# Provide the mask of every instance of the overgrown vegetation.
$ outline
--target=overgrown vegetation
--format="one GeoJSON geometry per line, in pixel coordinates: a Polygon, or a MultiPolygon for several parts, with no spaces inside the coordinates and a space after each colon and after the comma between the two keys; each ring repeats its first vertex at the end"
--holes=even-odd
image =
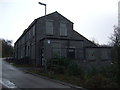
{"type": "MultiPolygon", "coordinates": [[[[47,63],[48,67],[47,68],[47,72],[46,72],[44,67],[38,68],[34,68],[30,67],[29,72],[30,72],[41,75],[46,76],[50,78],[59,80],[67,82],[73,84],[78,85],[84,88],[90,88],[88,89],[99,88],[120,88],[118,81],[118,69],[117,64],[112,64],[103,68],[102,68],[99,70],[98,70],[95,68],[94,68],[90,71],[89,72],[85,72],[85,70],[80,68],[76,63],[71,60],[64,58],[54,58],[50,59],[47,63]]],[[[22,65],[12,64],[18,67],[28,67],[30,66],[24,65],[22,65]]]]}
{"type": "Polygon", "coordinates": [[[51,71],[53,73],[50,73],[49,74],[50,77],[50,74],[51,74],[52,78],[55,74],[55,78],[57,74],[58,76],[57,80],[58,79],[63,79],[63,80],[68,82],[71,83],[82,86],[86,88],[119,88],[119,86],[117,82],[117,73],[118,71],[117,64],[112,64],[109,66],[107,66],[98,70],[94,68],[90,71],[88,72],[84,72],[83,69],[82,69],[75,63],[71,60],[70,60],[63,58],[56,58],[49,60],[48,64],[49,63],[50,64],[48,68],[49,68],[48,71],[49,73],[51,71]],[[64,76],[64,80],[63,78],[64,76]]]}

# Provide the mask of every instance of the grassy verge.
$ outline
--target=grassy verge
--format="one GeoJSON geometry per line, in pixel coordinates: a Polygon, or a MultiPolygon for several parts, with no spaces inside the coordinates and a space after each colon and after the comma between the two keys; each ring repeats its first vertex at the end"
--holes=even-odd
{"type": "Polygon", "coordinates": [[[15,60],[6,60],[6,61],[16,67],[34,67],[32,65],[28,64],[18,64],[13,61],[15,60]]]}
{"type": "Polygon", "coordinates": [[[33,67],[31,65],[25,64],[18,64],[12,63],[12,65],[14,65],[16,67],[24,67],[22,68],[29,67],[33,67]]]}
{"type": "Polygon", "coordinates": [[[48,77],[52,79],[63,81],[69,83],[81,86],[83,85],[83,81],[79,76],[75,76],[64,74],[56,74],[51,72],[47,72],[47,73],[43,71],[39,70],[29,70],[29,72],[33,73],[44,76],[48,77]]]}

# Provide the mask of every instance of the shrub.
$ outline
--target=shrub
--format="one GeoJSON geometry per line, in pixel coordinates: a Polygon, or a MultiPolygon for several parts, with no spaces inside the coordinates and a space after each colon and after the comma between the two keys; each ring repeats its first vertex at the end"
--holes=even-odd
{"type": "Polygon", "coordinates": [[[77,64],[73,62],[72,62],[68,65],[67,69],[67,73],[71,75],[82,75],[83,73],[83,71],[79,68],[77,64]]]}
{"type": "Polygon", "coordinates": [[[111,80],[116,81],[117,81],[118,69],[116,64],[115,64],[108,66],[101,69],[100,72],[102,75],[108,78],[111,78],[111,80]]]}
{"type": "Polygon", "coordinates": [[[117,88],[118,87],[117,83],[113,82],[108,78],[104,76],[101,74],[97,74],[91,77],[92,78],[87,78],[85,83],[85,87],[90,88],[117,88]]]}
{"type": "Polygon", "coordinates": [[[58,65],[60,66],[56,66],[54,71],[56,72],[54,73],[63,74],[64,74],[65,67],[63,66],[62,66],[58,65]]]}
{"type": "Polygon", "coordinates": [[[71,61],[65,58],[53,58],[49,60],[48,59],[48,63],[47,61],[48,68],[54,66],[58,65],[61,66],[67,67],[71,61]]]}
{"type": "Polygon", "coordinates": [[[57,58],[53,58],[47,61],[49,62],[47,62],[48,68],[49,70],[54,71],[54,73],[64,74],[62,73],[64,73],[67,66],[69,65],[70,61],[68,59],[64,58],[59,58],[55,57],[57,58]]]}
{"type": "Polygon", "coordinates": [[[99,70],[94,67],[92,67],[88,72],[87,70],[86,74],[91,77],[92,76],[98,74],[99,70]]]}
{"type": "Polygon", "coordinates": [[[65,73],[66,70],[66,74],[73,75],[82,75],[83,74],[82,70],[78,67],[77,63],[74,62],[68,59],[64,58],[54,58],[49,60],[48,59],[48,63],[47,66],[48,64],[48,69],[54,71],[54,73],[58,73],[61,74],[65,73]]]}

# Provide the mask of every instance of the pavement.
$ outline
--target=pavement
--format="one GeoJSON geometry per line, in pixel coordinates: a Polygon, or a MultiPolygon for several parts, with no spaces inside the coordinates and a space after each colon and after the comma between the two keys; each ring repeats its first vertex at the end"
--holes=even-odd
{"type": "Polygon", "coordinates": [[[47,77],[46,77],[36,74],[29,72],[28,71],[29,68],[24,69],[20,68],[22,69],[19,68],[19,69],[11,65],[5,61],[3,59],[2,64],[3,73],[2,76],[3,80],[2,81],[9,83],[8,85],[4,84],[5,87],[5,85],[8,86],[12,86],[12,85],[18,88],[27,88],[25,89],[30,88],[70,88],[68,89],[72,88],[72,90],[76,90],[77,89],[82,90],[86,90],[81,87],[74,85],[64,82],[57,80],[51,79],[47,77]]]}

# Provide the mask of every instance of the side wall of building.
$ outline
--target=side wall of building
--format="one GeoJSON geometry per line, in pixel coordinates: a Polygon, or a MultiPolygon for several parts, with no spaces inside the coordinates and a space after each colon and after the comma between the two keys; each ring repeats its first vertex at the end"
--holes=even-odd
{"type": "Polygon", "coordinates": [[[15,59],[22,60],[20,59],[30,58],[28,59],[32,61],[29,62],[34,62],[35,60],[35,31],[36,27],[35,24],[32,24],[32,25],[28,27],[28,30],[27,28],[16,42],[14,46],[15,51],[14,49],[15,53],[15,59]]]}
{"type": "Polygon", "coordinates": [[[112,57],[111,56],[111,52],[112,48],[106,47],[99,47],[95,48],[94,46],[94,48],[90,47],[89,48],[85,48],[86,54],[85,53],[86,57],[86,60],[91,61],[111,61],[112,57]]]}

